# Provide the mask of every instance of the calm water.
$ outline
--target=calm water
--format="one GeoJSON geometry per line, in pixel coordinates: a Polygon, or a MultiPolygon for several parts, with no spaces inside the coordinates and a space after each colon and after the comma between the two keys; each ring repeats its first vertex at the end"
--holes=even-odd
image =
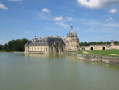
{"type": "Polygon", "coordinates": [[[51,56],[46,55],[30,54],[23,54],[5,53],[0,53],[0,90],[119,90],[119,66],[115,66],[99,63],[91,63],[77,60],[75,57],[71,56],[55,56],[51,55],[51,56]]]}

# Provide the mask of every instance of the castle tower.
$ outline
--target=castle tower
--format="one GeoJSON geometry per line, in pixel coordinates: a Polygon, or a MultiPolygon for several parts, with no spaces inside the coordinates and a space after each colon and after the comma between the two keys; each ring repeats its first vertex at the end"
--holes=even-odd
{"type": "Polygon", "coordinates": [[[77,37],[77,33],[74,33],[73,27],[71,23],[70,29],[68,34],[67,32],[67,41],[64,43],[66,44],[65,49],[67,51],[77,51],[79,48],[79,38],[77,37]]]}
{"type": "Polygon", "coordinates": [[[114,45],[114,41],[112,39],[111,41],[111,45],[113,46],[114,45]]]}
{"type": "Polygon", "coordinates": [[[73,30],[73,27],[71,22],[71,30],[73,30]]]}

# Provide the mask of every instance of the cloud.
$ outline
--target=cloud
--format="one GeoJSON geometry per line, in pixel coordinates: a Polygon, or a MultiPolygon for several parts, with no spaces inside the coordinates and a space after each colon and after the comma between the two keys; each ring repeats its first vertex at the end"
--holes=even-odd
{"type": "Polygon", "coordinates": [[[115,4],[119,3],[119,0],[77,0],[79,4],[80,4],[87,7],[96,9],[101,8],[109,7],[115,4]]]}
{"type": "Polygon", "coordinates": [[[38,13],[38,17],[37,18],[42,20],[46,20],[51,21],[53,17],[52,16],[52,15],[44,13],[38,13]]]}
{"type": "Polygon", "coordinates": [[[9,0],[7,1],[14,2],[19,2],[23,0],[9,0]]]}
{"type": "Polygon", "coordinates": [[[109,21],[111,21],[114,19],[112,17],[108,17],[110,18],[106,19],[107,23],[109,21]]]}
{"type": "Polygon", "coordinates": [[[9,41],[6,40],[0,40],[0,44],[3,45],[9,41]]]}
{"type": "Polygon", "coordinates": [[[45,8],[41,10],[43,11],[41,12],[45,12],[49,13],[51,11],[46,8],[45,8]]]}
{"type": "Polygon", "coordinates": [[[27,34],[29,34],[29,31],[25,31],[24,33],[27,34]]]}
{"type": "Polygon", "coordinates": [[[91,23],[87,23],[96,27],[98,26],[101,27],[106,28],[106,27],[111,28],[109,27],[115,28],[119,28],[119,23],[105,23],[99,22],[95,23],[97,22],[93,23],[89,22],[91,23]],[[105,27],[104,27],[104,26],[105,26],[105,27]]]}
{"type": "Polygon", "coordinates": [[[115,27],[119,28],[119,24],[117,23],[113,23],[109,24],[105,24],[105,26],[111,27],[115,27]]]}
{"type": "Polygon", "coordinates": [[[60,17],[56,17],[52,20],[57,21],[62,21],[63,19],[63,17],[61,15],[60,17]]]}
{"type": "Polygon", "coordinates": [[[54,23],[62,27],[67,28],[68,26],[68,25],[62,22],[58,22],[60,23],[54,23]]]}
{"type": "Polygon", "coordinates": [[[71,21],[72,21],[72,18],[70,17],[66,17],[66,20],[71,21]]]}
{"type": "MultiPolygon", "coordinates": [[[[93,32],[97,32],[98,28],[100,30],[105,29],[109,30],[107,29],[113,29],[117,30],[115,29],[119,30],[116,28],[119,28],[119,23],[115,22],[105,22],[101,20],[100,22],[100,20],[88,19],[89,20],[85,19],[78,19],[77,17],[78,22],[74,22],[79,25],[79,24],[86,27],[83,28],[87,28],[86,32],[87,30],[88,32],[88,28],[94,31],[90,31],[92,32],[95,31],[93,32]]],[[[113,20],[112,16],[111,18],[110,16],[110,20],[113,20]]]]}
{"type": "Polygon", "coordinates": [[[4,4],[0,3],[0,8],[4,10],[7,10],[8,9],[4,4]]]}
{"type": "Polygon", "coordinates": [[[108,12],[111,13],[112,13],[112,14],[117,12],[117,10],[116,9],[112,9],[108,12]]]}

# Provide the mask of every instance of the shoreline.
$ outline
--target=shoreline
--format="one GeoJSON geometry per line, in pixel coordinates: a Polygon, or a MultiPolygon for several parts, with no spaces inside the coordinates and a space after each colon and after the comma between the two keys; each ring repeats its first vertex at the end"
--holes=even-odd
{"type": "MultiPolygon", "coordinates": [[[[97,55],[83,54],[78,54],[78,52],[64,52],[63,55],[73,55],[74,56],[79,60],[87,61],[92,62],[100,62],[108,64],[117,65],[119,66],[119,57],[115,56],[111,56],[97,55]]],[[[25,52],[13,51],[10,53],[24,53],[25,55],[25,52]]],[[[7,52],[5,51],[0,51],[1,52],[7,52]]]]}
{"type": "Polygon", "coordinates": [[[118,65],[119,67],[119,57],[113,56],[115,57],[110,56],[96,55],[91,55],[81,54],[77,54],[77,59],[85,61],[94,62],[100,62],[113,65],[118,65]]]}
{"type": "Polygon", "coordinates": [[[64,55],[71,55],[76,56],[77,59],[80,60],[92,62],[101,62],[106,64],[117,65],[119,66],[119,57],[117,56],[110,56],[102,55],[98,55],[84,54],[78,54],[78,52],[65,52],[64,55]]]}
{"type": "Polygon", "coordinates": [[[26,53],[24,52],[11,52],[14,53],[26,53]]]}

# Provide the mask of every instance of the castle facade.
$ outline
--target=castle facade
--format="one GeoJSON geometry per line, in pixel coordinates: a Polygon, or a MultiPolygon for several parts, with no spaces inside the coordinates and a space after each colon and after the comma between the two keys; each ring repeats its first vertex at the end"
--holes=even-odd
{"type": "Polygon", "coordinates": [[[74,32],[72,24],[71,25],[69,32],[67,33],[67,37],[62,37],[62,38],[58,36],[43,37],[39,39],[35,37],[35,38],[30,41],[28,41],[25,45],[25,52],[28,53],[61,53],[65,51],[71,51],[86,50],[105,50],[114,49],[118,49],[119,51],[119,45],[115,45],[113,41],[112,42],[110,45],[105,45],[107,44],[101,45],[97,45],[83,46],[79,46],[79,39],[77,35],[78,34],[74,32]]]}
{"type": "Polygon", "coordinates": [[[43,37],[39,39],[35,37],[35,38],[31,40],[33,41],[28,41],[25,45],[25,53],[38,53],[42,54],[47,53],[62,53],[64,51],[65,45],[64,41],[59,37],[57,36],[52,36],[50,37],[43,37]]]}
{"type": "Polygon", "coordinates": [[[79,39],[77,35],[78,34],[73,31],[73,27],[71,23],[71,28],[70,29],[68,34],[67,32],[67,37],[64,37],[62,38],[66,45],[65,47],[65,51],[78,51],[79,49],[79,39]]]}
{"type": "Polygon", "coordinates": [[[39,39],[35,37],[35,38],[30,41],[28,41],[25,45],[25,53],[62,53],[64,51],[77,51],[79,48],[79,38],[77,37],[77,33],[74,33],[72,24],[71,27],[71,28],[69,32],[68,34],[67,32],[67,37],[63,37],[61,38],[58,36],[43,37],[39,39]]]}

